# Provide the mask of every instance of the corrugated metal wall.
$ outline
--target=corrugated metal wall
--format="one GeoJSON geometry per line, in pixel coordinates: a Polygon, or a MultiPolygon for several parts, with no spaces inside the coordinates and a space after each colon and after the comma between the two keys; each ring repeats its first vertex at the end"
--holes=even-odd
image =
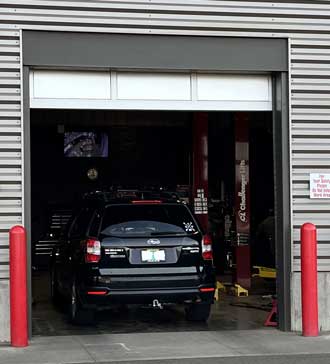
{"type": "Polygon", "coordinates": [[[8,246],[8,229],[13,225],[22,223],[22,175],[21,170],[22,166],[21,135],[21,107],[20,84],[20,34],[18,30],[2,29],[0,28],[0,280],[8,280],[8,258],[9,253],[8,246]]]}
{"type": "MultiPolygon", "coordinates": [[[[10,226],[21,221],[21,199],[22,195],[21,172],[21,161],[20,58],[19,29],[56,30],[98,32],[115,32],[157,34],[173,34],[225,36],[289,37],[291,41],[292,109],[293,196],[294,210],[293,216],[294,234],[294,256],[299,256],[298,231],[299,225],[308,220],[316,223],[320,227],[319,270],[330,270],[330,206],[327,201],[311,201],[308,197],[308,185],[309,173],[313,171],[330,172],[330,70],[330,1],[221,1],[216,0],[188,1],[184,0],[80,1],[15,0],[9,1],[0,0],[0,203],[0,279],[8,278],[8,250],[7,231],[10,226]]],[[[293,266],[298,269],[298,263],[293,266]]]]}
{"type": "MultiPolygon", "coordinates": [[[[292,149],[293,209],[294,243],[293,248],[294,270],[300,270],[300,263],[298,258],[300,253],[299,234],[299,226],[309,220],[318,226],[318,267],[320,271],[330,271],[330,200],[310,200],[309,195],[309,173],[317,172],[330,173],[330,45],[329,30],[316,35],[308,32],[305,38],[296,34],[291,37],[291,90],[292,109],[291,113],[292,125],[292,149]]],[[[325,11],[319,20],[319,25],[324,27],[329,26],[329,17],[325,11]]],[[[324,6],[330,8],[330,2],[326,1],[324,6]]]]}

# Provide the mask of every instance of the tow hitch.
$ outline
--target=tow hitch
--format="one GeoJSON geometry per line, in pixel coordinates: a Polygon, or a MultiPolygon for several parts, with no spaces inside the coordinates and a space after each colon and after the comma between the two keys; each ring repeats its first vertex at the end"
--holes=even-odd
{"type": "Polygon", "coordinates": [[[152,307],[153,305],[153,308],[162,310],[164,308],[162,304],[156,299],[154,299],[153,302],[152,307]]]}

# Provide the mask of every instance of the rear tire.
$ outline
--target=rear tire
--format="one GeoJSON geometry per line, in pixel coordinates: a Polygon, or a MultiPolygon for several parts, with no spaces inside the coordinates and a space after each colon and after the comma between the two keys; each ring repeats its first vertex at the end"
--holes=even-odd
{"type": "Polygon", "coordinates": [[[94,323],[95,319],[95,311],[91,309],[85,309],[83,308],[78,294],[77,293],[76,283],[74,282],[73,282],[71,290],[70,309],[69,314],[70,320],[73,324],[78,325],[91,325],[94,323]]]}
{"type": "Polygon", "coordinates": [[[206,322],[208,319],[210,314],[211,308],[211,304],[209,303],[195,303],[188,305],[185,310],[186,320],[196,322],[206,322]]]}
{"type": "Polygon", "coordinates": [[[52,266],[50,274],[50,294],[52,302],[56,305],[58,305],[61,301],[61,296],[58,289],[58,284],[56,275],[56,271],[55,266],[52,266]]]}

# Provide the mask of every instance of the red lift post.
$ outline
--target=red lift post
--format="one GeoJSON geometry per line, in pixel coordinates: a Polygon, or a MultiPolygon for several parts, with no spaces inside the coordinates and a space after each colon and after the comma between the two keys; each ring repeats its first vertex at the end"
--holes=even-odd
{"type": "Polygon", "coordinates": [[[11,340],[11,345],[15,347],[26,347],[28,344],[28,334],[27,311],[27,258],[26,235],[25,229],[21,226],[15,226],[9,231],[10,245],[10,318],[11,340]]]}
{"type": "Polygon", "coordinates": [[[303,336],[315,337],[319,335],[318,315],[318,293],[317,270],[317,234],[315,225],[310,223],[305,223],[301,228],[301,288],[302,310],[302,326],[303,336]]]}
{"type": "Polygon", "coordinates": [[[251,273],[250,250],[249,240],[250,238],[250,194],[249,171],[249,125],[247,113],[239,112],[235,114],[235,189],[235,204],[236,226],[237,238],[235,250],[236,260],[236,273],[235,282],[248,289],[251,287],[251,273]]]}
{"type": "Polygon", "coordinates": [[[193,191],[194,211],[197,218],[206,233],[208,230],[208,114],[203,112],[194,113],[193,122],[193,191]]]}

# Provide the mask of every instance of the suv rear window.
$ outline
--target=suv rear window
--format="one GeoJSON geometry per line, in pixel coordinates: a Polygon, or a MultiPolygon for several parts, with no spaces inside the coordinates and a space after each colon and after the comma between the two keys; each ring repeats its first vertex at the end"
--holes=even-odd
{"type": "Polygon", "coordinates": [[[189,211],[185,206],[181,205],[162,204],[152,205],[137,205],[131,204],[129,205],[115,205],[107,207],[103,219],[101,232],[103,235],[124,237],[143,236],[166,235],[188,235],[198,233],[198,228],[189,211]]]}

